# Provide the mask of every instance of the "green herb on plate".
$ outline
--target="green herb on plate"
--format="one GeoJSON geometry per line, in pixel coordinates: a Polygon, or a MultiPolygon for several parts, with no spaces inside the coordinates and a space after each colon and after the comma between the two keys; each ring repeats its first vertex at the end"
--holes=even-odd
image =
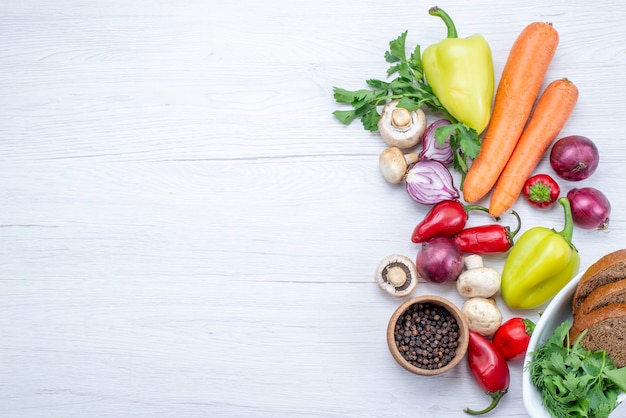
{"type": "Polygon", "coordinates": [[[619,394],[626,391],[626,367],[617,369],[612,360],[603,350],[592,352],[583,347],[580,342],[585,333],[581,334],[572,345],[569,336],[570,322],[564,321],[541,348],[531,354],[533,358],[526,365],[532,383],[538,388],[544,405],[552,417],[583,417],[606,418],[618,405],[617,399],[619,394]]]}

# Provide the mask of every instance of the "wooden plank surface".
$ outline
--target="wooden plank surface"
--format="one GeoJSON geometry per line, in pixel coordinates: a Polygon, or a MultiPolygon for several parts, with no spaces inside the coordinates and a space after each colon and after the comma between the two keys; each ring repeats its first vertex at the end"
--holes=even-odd
{"type": "MultiPolygon", "coordinates": [[[[429,208],[413,203],[402,188],[386,184],[378,172],[377,159],[385,143],[356,123],[346,128],[334,119],[333,85],[356,90],[369,78],[384,78],[387,65],[382,57],[389,41],[407,29],[409,45],[429,45],[446,35],[441,21],[428,15],[428,2],[294,1],[115,1],[105,2],[6,0],[0,7],[0,179],[0,369],[0,416],[9,417],[358,417],[463,416],[462,407],[485,407],[489,400],[473,382],[465,364],[440,377],[422,378],[402,370],[385,347],[385,327],[399,300],[388,297],[375,286],[372,274],[379,259],[394,252],[413,256],[418,248],[408,240],[411,230],[429,208]]],[[[574,231],[584,268],[609,251],[624,247],[626,154],[623,135],[626,52],[626,4],[620,1],[579,2],[449,1],[440,5],[453,16],[461,37],[481,32],[490,43],[498,79],[514,37],[531,21],[551,21],[562,38],[547,79],[569,77],[580,88],[580,100],[561,136],[576,134],[592,137],[601,151],[599,170],[582,184],[564,183],[564,191],[584,185],[603,189],[614,207],[609,231],[574,231]]],[[[493,416],[526,417],[521,398],[521,364],[513,364],[510,390],[493,416]]],[[[535,225],[562,228],[561,209],[537,211],[521,201],[516,205],[525,229],[535,225]]],[[[415,294],[437,293],[462,304],[453,287],[420,283],[415,294]]],[[[500,304],[506,317],[520,314],[537,319],[539,310],[515,312],[500,304]]],[[[485,261],[500,270],[506,256],[489,256],[485,261]]],[[[545,158],[536,171],[551,170],[545,158]]]]}

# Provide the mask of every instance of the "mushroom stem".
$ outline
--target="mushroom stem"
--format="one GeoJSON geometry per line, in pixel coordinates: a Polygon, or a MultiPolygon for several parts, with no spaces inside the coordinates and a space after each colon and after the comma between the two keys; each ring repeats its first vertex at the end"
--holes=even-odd
{"type": "Polygon", "coordinates": [[[477,254],[473,254],[466,256],[464,259],[465,266],[467,270],[483,267],[483,260],[481,256],[477,254]]]}
{"type": "Polygon", "coordinates": [[[391,115],[391,122],[395,127],[400,129],[408,127],[412,121],[411,113],[407,109],[403,108],[394,108],[391,115]]]}
{"type": "Polygon", "coordinates": [[[375,274],[375,280],[379,287],[383,290],[394,296],[401,297],[408,295],[414,290],[418,283],[418,274],[414,263],[412,259],[406,256],[398,254],[393,254],[383,258],[377,266],[375,274]]]}
{"type": "Polygon", "coordinates": [[[397,287],[401,286],[405,283],[407,279],[407,275],[404,269],[399,266],[392,266],[387,272],[387,278],[390,283],[397,287]]]}
{"type": "Polygon", "coordinates": [[[407,168],[418,161],[419,159],[419,154],[413,153],[409,153],[404,155],[404,158],[407,164],[407,168]]]}

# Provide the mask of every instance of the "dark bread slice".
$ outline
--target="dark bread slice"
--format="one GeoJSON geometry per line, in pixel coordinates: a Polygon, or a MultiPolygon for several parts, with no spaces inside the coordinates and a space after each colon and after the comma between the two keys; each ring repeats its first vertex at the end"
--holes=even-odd
{"type": "Polygon", "coordinates": [[[592,291],[582,302],[575,312],[575,316],[585,315],[594,310],[613,304],[626,304],[626,279],[603,285],[592,291]]]}
{"type": "Polygon", "coordinates": [[[570,342],[573,343],[583,330],[587,329],[587,332],[581,340],[581,344],[587,349],[591,351],[604,350],[613,361],[618,368],[626,366],[626,304],[612,304],[592,311],[585,315],[579,316],[574,322],[570,330],[570,342]]]}
{"type": "Polygon", "coordinates": [[[626,249],[621,249],[608,254],[602,257],[588,268],[582,276],[577,286],[572,303],[572,313],[575,315],[582,302],[592,291],[601,286],[626,278],[626,249]]]}

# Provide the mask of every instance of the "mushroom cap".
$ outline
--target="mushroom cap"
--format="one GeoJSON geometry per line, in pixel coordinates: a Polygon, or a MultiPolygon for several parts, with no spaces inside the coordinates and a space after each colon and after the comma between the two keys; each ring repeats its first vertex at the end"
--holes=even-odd
{"type": "Polygon", "coordinates": [[[468,322],[470,330],[472,330],[486,337],[492,336],[502,323],[502,314],[495,302],[492,298],[487,298],[476,297],[465,300],[461,310],[468,322]]]}
{"type": "Polygon", "coordinates": [[[457,290],[461,296],[468,298],[478,297],[489,298],[493,296],[499,291],[501,284],[501,276],[499,272],[492,268],[482,266],[478,267],[470,268],[461,273],[456,282],[457,290]]]}
{"type": "Polygon", "coordinates": [[[405,179],[408,168],[411,164],[415,163],[419,158],[418,154],[411,153],[404,155],[402,151],[397,147],[389,147],[383,150],[379,156],[379,168],[385,180],[390,183],[395,184],[399,184],[405,179]]]}
{"type": "Polygon", "coordinates": [[[414,263],[410,258],[403,255],[396,254],[392,254],[381,259],[376,269],[375,276],[375,280],[379,287],[383,290],[394,296],[403,297],[412,293],[418,284],[418,274],[414,263]]]}
{"type": "Polygon", "coordinates": [[[406,109],[397,107],[399,100],[392,100],[384,106],[381,113],[381,117],[378,122],[378,127],[380,134],[386,143],[392,146],[404,149],[413,147],[419,143],[426,129],[427,122],[425,113],[421,108],[414,111],[409,111],[406,109]]]}

